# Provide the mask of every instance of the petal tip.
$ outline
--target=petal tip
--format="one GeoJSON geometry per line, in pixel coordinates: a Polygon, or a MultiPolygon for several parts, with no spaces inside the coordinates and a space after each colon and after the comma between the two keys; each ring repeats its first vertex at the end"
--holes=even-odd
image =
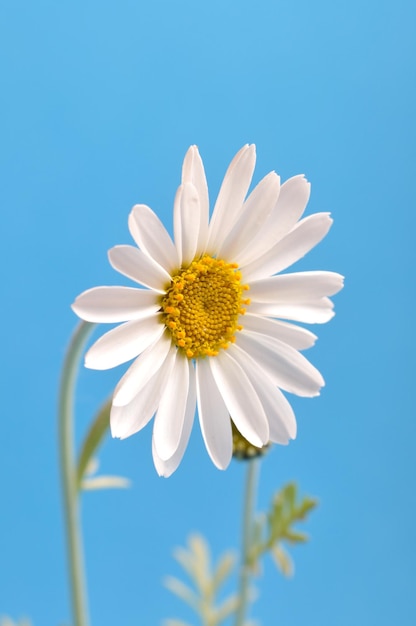
{"type": "Polygon", "coordinates": [[[228,467],[231,461],[231,457],[225,461],[217,459],[215,459],[211,457],[211,459],[214,464],[216,468],[222,471],[225,471],[228,467]]]}
{"type": "Polygon", "coordinates": [[[128,225],[130,225],[131,220],[135,218],[137,214],[140,210],[140,207],[144,205],[136,204],[134,204],[129,214],[128,219],[128,225]]]}
{"type": "Polygon", "coordinates": [[[168,478],[173,473],[172,471],[168,471],[166,467],[164,466],[163,461],[161,464],[157,463],[154,460],[154,465],[157,473],[160,478],[168,478]]]}
{"type": "Polygon", "coordinates": [[[89,357],[88,358],[88,354],[86,354],[84,360],[84,367],[88,369],[98,369],[93,363],[89,357]]]}

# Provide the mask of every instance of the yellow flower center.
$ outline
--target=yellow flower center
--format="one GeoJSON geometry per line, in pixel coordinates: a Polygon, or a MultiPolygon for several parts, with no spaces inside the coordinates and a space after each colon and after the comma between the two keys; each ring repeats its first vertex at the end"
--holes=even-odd
{"type": "Polygon", "coordinates": [[[216,356],[221,348],[226,349],[230,342],[234,342],[236,331],[243,328],[238,323],[239,316],[245,313],[244,305],[249,304],[249,299],[243,299],[242,295],[249,287],[241,283],[241,273],[237,270],[238,266],[207,255],[195,260],[187,268],[182,268],[172,279],[171,284],[162,300],[162,311],[165,325],[170,331],[174,342],[190,359],[202,356],[216,356]]]}

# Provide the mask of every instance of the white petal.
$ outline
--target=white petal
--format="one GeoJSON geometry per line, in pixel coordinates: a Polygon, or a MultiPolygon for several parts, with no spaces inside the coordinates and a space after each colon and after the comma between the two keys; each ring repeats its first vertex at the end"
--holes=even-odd
{"type": "Polygon", "coordinates": [[[307,301],[333,295],[343,288],[343,276],[335,272],[321,271],[307,271],[287,274],[282,274],[254,282],[250,284],[250,298],[252,302],[289,303],[305,300],[307,301]]]}
{"type": "Polygon", "coordinates": [[[162,460],[166,460],[172,457],[178,449],[183,428],[186,407],[187,403],[189,387],[189,370],[188,359],[179,351],[177,351],[175,364],[168,379],[166,380],[164,389],[155,418],[153,433],[155,447],[157,454],[162,460]]]}
{"type": "Polygon", "coordinates": [[[174,362],[177,349],[173,345],[168,355],[160,368],[128,405],[122,406],[113,405],[111,410],[110,421],[112,436],[123,439],[141,430],[150,420],[154,414],[158,406],[165,384],[166,379],[169,377],[174,362]]]}
{"type": "Polygon", "coordinates": [[[287,180],[282,186],[276,207],[275,215],[273,217],[273,224],[276,229],[277,234],[282,235],[286,234],[302,216],[309,200],[310,194],[310,184],[303,175],[296,175],[287,180]]]}
{"type": "Polygon", "coordinates": [[[221,351],[217,356],[209,359],[211,370],[216,383],[232,419],[240,433],[253,445],[260,447],[267,443],[269,439],[269,429],[266,415],[259,399],[249,379],[239,364],[226,351],[221,351]]]}
{"type": "Polygon", "coordinates": [[[98,323],[108,323],[121,322],[133,319],[137,319],[150,316],[154,314],[160,309],[160,305],[157,294],[153,291],[119,286],[105,286],[89,289],[78,296],[72,306],[73,311],[82,319],[86,321],[98,323]]]}
{"type": "Polygon", "coordinates": [[[224,242],[218,252],[219,257],[235,261],[242,265],[240,259],[244,259],[244,251],[248,246],[251,251],[251,244],[253,237],[259,230],[270,215],[277,201],[280,189],[280,178],[274,171],[265,176],[250,194],[242,208],[241,215],[224,242]]]}
{"type": "Polygon", "coordinates": [[[110,263],[114,269],[135,281],[160,293],[165,293],[166,289],[169,285],[171,281],[170,275],[157,263],[140,250],[132,246],[126,245],[118,245],[109,250],[108,255],[110,263]]]}
{"type": "Polygon", "coordinates": [[[292,407],[279,389],[273,383],[266,373],[259,368],[257,363],[246,353],[237,346],[230,346],[230,352],[247,374],[257,393],[267,416],[270,428],[270,440],[276,443],[285,444],[291,439],[296,438],[296,420],[292,407]]]}
{"type": "MultiPolygon", "coordinates": [[[[295,414],[289,402],[280,389],[275,388],[273,398],[269,395],[265,398],[265,389],[260,396],[269,418],[270,437],[270,441],[285,445],[286,430],[288,432],[290,439],[295,439],[297,434],[297,426],[295,414]],[[275,412],[272,411],[274,407],[275,412]]],[[[268,394],[271,393],[269,388],[268,394]]]]}
{"type": "Polygon", "coordinates": [[[333,222],[329,213],[317,213],[306,218],[297,224],[292,231],[263,254],[260,254],[257,259],[244,267],[244,279],[250,282],[276,273],[285,269],[300,259],[322,240],[328,232],[333,222]]]}
{"type": "Polygon", "coordinates": [[[200,210],[200,204],[198,194],[196,189],[192,183],[185,183],[182,187],[179,207],[180,215],[177,219],[180,226],[181,233],[178,238],[181,243],[181,250],[179,254],[181,261],[181,265],[185,266],[190,264],[193,260],[196,254],[201,219],[200,210]]]}
{"type": "Polygon", "coordinates": [[[250,313],[266,316],[275,317],[306,323],[327,323],[334,315],[332,301],[328,298],[324,297],[316,300],[285,303],[270,303],[252,302],[250,305],[250,313]]]}
{"type": "Polygon", "coordinates": [[[236,343],[256,361],[262,369],[264,369],[275,384],[284,390],[300,396],[309,397],[319,395],[320,388],[324,385],[324,381],[318,370],[299,352],[290,346],[274,338],[250,331],[243,331],[238,334],[236,343]]]}
{"type": "Polygon", "coordinates": [[[310,191],[310,185],[303,175],[298,175],[289,179],[281,186],[279,196],[277,202],[273,211],[261,230],[257,233],[253,239],[251,249],[251,253],[246,255],[244,262],[245,264],[253,261],[272,247],[276,242],[281,240],[293,227],[303,214],[309,199],[310,191]]]}
{"type": "Polygon", "coordinates": [[[204,441],[208,452],[214,464],[220,469],[225,469],[230,463],[232,456],[232,432],[230,416],[223,399],[219,391],[211,372],[208,358],[196,360],[196,367],[197,395],[199,417],[200,425],[204,441]]]}
{"type": "Polygon", "coordinates": [[[138,432],[147,425],[153,416],[157,408],[160,397],[160,390],[163,383],[157,373],[153,378],[135,399],[135,400],[128,405],[121,407],[113,405],[111,411],[110,415],[111,433],[114,438],[124,439],[138,432]]]}
{"type": "Polygon", "coordinates": [[[113,397],[113,405],[122,406],[130,403],[133,399],[161,367],[167,357],[172,343],[171,338],[168,332],[164,332],[160,338],[146,349],[142,353],[129,368],[116,386],[113,397]]]}
{"type": "Polygon", "coordinates": [[[213,253],[217,251],[234,225],[235,222],[238,217],[250,185],[255,165],[255,145],[246,145],[238,152],[232,161],[226,173],[218,195],[209,227],[209,231],[207,249],[208,253],[213,253]]]}
{"type": "Polygon", "coordinates": [[[85,359],[85,366],[92,369],[103,370],[115,367],[136,357],[159,337],[163,334],[165,326],[161,323],[159,314],[153,317],[129,321],[109,331],[96,341],[86,354],[85,359]]]}
{"type": "Polygon", "coordinates": [[[183,189],[183,185],[180,185],[177,190],[174,201],[173,215],[173,219],[174,239],[178,257],[180,267],[182,264],[182,228],[181,205],[181,198],[183,189]]]}
{"type": "Polygon", "coordinates": [[[245,330],[249,330],[273,337],[290,345],[297,350],[302,350],[313,346],[318,337],[310,331],[304,328],[284,322],[267,318],[262,316],[254,315],[246,313],[242,319],[243,325],[245,330]]]}
{"type": "Polygon", "coordinates": [[[170,273],[179,267],[179,261],[176,249],[166,229],[156,214],[147,205],[135,205],[132,210],[129,216],[128,223],[130,232],[135,241],[142,251],[146,253],[149,257],[170,273]]]}
{"type": "Polygon", "coordinates": [[[179,445],[177,450],[171,458],[164,460],[158,456],[154,442],[154,437],[152,440],[152,450],[154,463],[157,471],[160,476],[169,477],[177,468],[182,459],[189,440],[192,429],[196,407],[196,391],[195,370],[191,361],[189,361],[189,389],[183,427],[179,445]]]}
{"type": "Polygon", "coordinates": [[[188,151],[183,162],[182,173],[182,183],[192,183],[196,188],[200,204],[200,223],[196,253],[201,254],[205,251],[208,233],[209,211],[209,205],[208,188],[203,163],[198,151],[197,146],[191,146],[188,151]]]}

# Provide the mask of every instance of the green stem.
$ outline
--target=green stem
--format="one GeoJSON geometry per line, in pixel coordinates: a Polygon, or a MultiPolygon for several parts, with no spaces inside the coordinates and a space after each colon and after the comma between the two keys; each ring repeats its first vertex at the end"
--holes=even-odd
{"type": "Polygon", "coordinates": [[[243,526],[242,549],[239,582],[239,603],[236,615],[235,626],[244,626],[248,602],[249,602],[249,587],[251,568],[250,557],[250,553],[253,531],[253,524],[258,468],[258,459],[252,459],[247,462],[247,470],[245,488],[243,516],[243,526]]]}
{"type": "Polygon", "coordinates": [[[81,531],[80,526],[79,493],[77,487],[77,471],[74,450],[74,424],[73,411],[75,382],[81,356],[86,342],[95,324],[81,322],[77,328],[72,338],[65,358],[62,375],[59,398],[59,436],[61,471],[62,484],[64,500],[64,511],[66,523],[67,540],[74,626],[88,626],[89,621],[87,603],[81,531]]]}

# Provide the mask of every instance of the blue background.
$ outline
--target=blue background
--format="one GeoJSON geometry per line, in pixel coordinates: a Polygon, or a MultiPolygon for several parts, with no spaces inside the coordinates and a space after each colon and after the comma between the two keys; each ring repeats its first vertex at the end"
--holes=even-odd
{"type": "MultiPolygon", "coordinates": [[[[171,209],[184,154],[190,143],[197,143],[204,160],[213,200],[232,155],[246,142],[257,143],[258,159],[255,181],[274,168],[283,178],[304,172],[313,185],[308,212],[331,211],[335,221],[329,236],[298,267],[339,271],[346,275],[346,288],[336,298],[337,316],[330,324],[315,328],[321,339],[308,356],[322,371],[328,384],[318,400],[292,399],[298,417],[298,439],[286,448],[276,447],[262,465],[258,507],[264,510],[278,486],[294,478],[303,492],[319,497],[320,505],[307,524],[311,542],[293,550],[297,570],[293,580],[284,580],[267,557],[263,576],[255,583],[261,593],[251,613],[265,625],[410,626],[416,622],[414,586],[415,531],[414,446],[414,293],[415,9],[410,1],[317,0],[174,2],[25,1],[3,0],[0,10],[1,82],[1,172],[2,398],[0,444],[0,613],[31,618],[35,626],[53,626],[70,621],[57,448],[56,399],[60,369],[68,339],[77,321],[69,305],[82,290],[100,284],[128,284],[107,265],[106,251],[115,244],[130,243],[126,219],[133,203],[149,203],[171,229],[171,209]]],[[[183,462],[172,479],[158,479],[151,462],[150,428],[123,442],[107,439],[100,453],[101,471],[131,477],[131,490],[98,492],[83,496],[83,514],[92,624],[96,626],[158,624],[166,617],[181,617],[195,623],[185,606],[161,585],[163,575],[180,573],[170,553],[195,529],[207,534],[216,557],[226,548],[239,546],[243,466],[235,461],[227,472],[220,472],[208,461],[197,426],[183,462]]],[[[77,430],[79,442],[94,412],[126,368],[108,372],[80,371],[77,430]]]]}

